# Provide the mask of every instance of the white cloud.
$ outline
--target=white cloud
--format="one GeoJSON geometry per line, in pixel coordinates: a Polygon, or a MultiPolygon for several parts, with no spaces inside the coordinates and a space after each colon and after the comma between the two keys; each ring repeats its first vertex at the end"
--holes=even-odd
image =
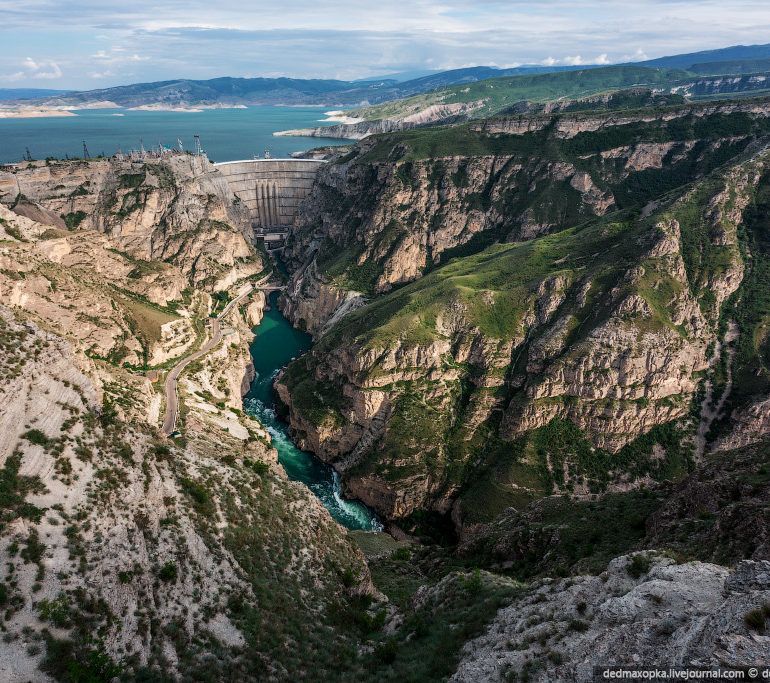
{"type": "Polygon", "coordinates": [[[63,74],[62,70],[56,62],[52,60],[37,60],[37,61],[27,56],[21,64],[22,70],[13,73],[4,77],[3,80],[15,82],[31,79],[44,80],[51,80],[61,78],[63,74]]]}
{"type": "Polygon", "coordinates": [[[102,49],[91,55],[91,58],[107,64],[116,64],[128,62],[138,62],[147,61],[149,57],[143,57],[136,53],[130,54],[125,54],[126,51],[124,47],[117,46],[111,48],[109,51],[102,49]]]}
{"type": "Polygon", "coordinates": [[[357,0],[262,0],[250,4],[241,0],[132,0],[129,4],[100,0],[0,0],[0,45],[0,73],[17,80],[55,77],[56,69],[41,64],[37,73],[19,65],[26,54],[44,46],[46,59],[63,66],[67,77],[56,84],[68,87],[88,87],[91,74],[100,74],[99,85],[177,78],[210,78],[218,76],[269,76],[362,78],[402,71],[457,68],[462,65],[514,64],[579,65],[640,61],[646,58],[744,44],[766,43],[770,38],[770,16],[766,0],[583,0],[412,0],[406,13],[401,2],[386,0],[374,3],[357,0]]]}
{"type": "Polygon", "coordinates": [[[635,52],[631,54],[627,54],[622,57],[622,61],[626,61],[630,62],[635,61],[644,61],[650,58],[648,56],[641,48],[637,48],[635,52]]]}

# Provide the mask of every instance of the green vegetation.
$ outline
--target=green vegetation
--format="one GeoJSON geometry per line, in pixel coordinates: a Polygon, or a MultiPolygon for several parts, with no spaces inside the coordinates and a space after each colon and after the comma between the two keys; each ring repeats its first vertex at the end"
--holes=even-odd
{"type": "Polygon", "coordinates": [[[19,472],[21,467],[22,457],[21,453],[17,451],[8,457],[0,472],[0,530],[5,528],[8,523],[19,517],[26,518],[36,522],[40,520],[44,510],[26,502],[26,496],[30,493],[39,493],[43,491],[44,487],[39,477],[21,476],[19,472]]]}
{"type": "Polygon", "coordinates": [[[173,561],[168,561],[158,570],[158,576],[163,582],[172,583],[176,581],[178,574],[177,564],[173,561]]]}
{"type": "Polygon", "coordinates": [[[744,621],[749,628],[756,631],[764,632],[767,620],[770,619],[770,603],[766,603],[760,607],[747,612],[744,617],[744,621]]]}
{"type": "Polygon", "coordinates": [[[434,681],[445,680],[455,671],[462,645],[481,634],[501,606],[510,603],[511,599],[522,592],[523,587],[515,582],[476,570],[470,573],[457,573],[447,576],[419,608],[407,612],[405,622],[393,636],[381,638],[375,645],[374,652],[363,661],[364,670],[377,681],[434,681]]]}
{"type": "Polygon", "coordinates": [[[68,230],[75,230],[85,219],[87,215],[84,211],[78,210],[78,211],[65,214],[62,215],[62,217],[68,230]]]}
{"type": "Polygon", "coordinates": [[[45,447],[49,444],[49,439],[45,433],[40,430],[36,429],[29,430],[23,435],[30,443],[41,446],[45,447]]]}
{"type": "Polygon", "coordinates": [[[98,641],[82,639],[77,641],[65,639],[60,640],[49,635],[46,639],[46,655],[40,667],[42,671],[49,674],[62,683],[103,683],[119,676],[122,672],[122,668],[113,661],[106,653],[102,644],[98,641]]]}
{"type": "Polygon", "coordinates": [[[723,319],[736,321],[739,334],[736,344],[733,368],[733,387],[724,413],[729,416],[734,409],[743,407],[759,397],[764,398],[770,390],[770,172],[764,171],[752,202],[747,208],[739,234],[746,270],[740,288],[724,306],[723,319]]]}
{"type": "Polygon", "coordinates": [[[634,554],[626,568],[627,572],[632,578],[639,579],[649,571],[652,563],[652,559],[649,554],[634,554]]]}
{"type": "Polygon", "coordinates": [[[462,84],[420,95],[355,111],[353,115],[368,119],[393,118],[424,109],[432,104],[473,103],[483,101],[482,105],[472,111],[472,116],[479,118],[495,113],[523,101],[544,102],[566,99],[578,99],[610,91],[642,86],[670,86],[688,77],[688,72],[670,69],[655,69],[633,66],[614,66],[604,68],[542,74],[512,76],[462,84]]]}
{"type": "MultiPolygon", "coordinates": [[[[397,339],[408,344],[424,343],[441,336],[434,325],[436,320],[450,305],[461,305],[465,310],[467,325],[478,327],[485,336],[506,340],[523,333],[523,316],[534,302],[536,286],[547,277],[561,277],[570,286],[580,276],[611,285],[639,256],[636,244],[649,229],[649,222],[625,220],[616,216],[614,220],[601,220],[523,243],[493,246],[478,254],[458,259],[346,316],[319,344],[322,349],[335,347],[343,339],[351,339],[370,347],[379,347],[397,339]]],[[[671,326],[670,319],[665,311],[656,311],[651,325],[671,326]]],[[[659,287],[672,278],[664,272],[657,274],[659,287]]],[[[588,312],[595,317],[599,312],[588,312]]],[[[648,263],[654,269],[654,260],[648,263]]]]}

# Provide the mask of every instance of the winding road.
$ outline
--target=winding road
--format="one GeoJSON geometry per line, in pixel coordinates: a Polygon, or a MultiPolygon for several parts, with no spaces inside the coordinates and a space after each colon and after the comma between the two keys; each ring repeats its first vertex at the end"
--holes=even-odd
{"type": "Polygon", "coordinates": [[[232,309],[268,280],[270,276],[266,277],[251,286],[227,304],[219,315],[211,319],[211,338],[197,351],[179,361],[170,371],[165,382],[166,412],[162,428],[164,435],[169,436],[175,432],[178,415],[178,380],[181,374],[189,364],[201,358],[218,346],[222,338],[221,322],[229,313],[232,309]]]}

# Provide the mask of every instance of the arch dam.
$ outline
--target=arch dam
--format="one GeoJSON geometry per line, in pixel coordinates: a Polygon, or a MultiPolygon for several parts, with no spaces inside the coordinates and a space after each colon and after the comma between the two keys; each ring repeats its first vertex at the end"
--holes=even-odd
{"type": "Polygon", "coordinates": [[[252,224],[256,237],[263,240],[268,250],[283,248],[289,228],[294,224],[299,204],[310,192],[317,173],[326,161],[301,159],[254,159],[213,164],[224,177],[235,195],[241,199],[250,211],[252,224]]]}

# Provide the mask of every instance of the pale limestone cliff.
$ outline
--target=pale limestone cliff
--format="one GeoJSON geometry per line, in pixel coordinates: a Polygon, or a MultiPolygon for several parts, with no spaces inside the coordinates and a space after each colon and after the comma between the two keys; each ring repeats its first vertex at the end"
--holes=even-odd
{"type": "Polygon", "coordinates": [[[0,201],[22,215],[58,228],[91,229],[105,234],[113,248],[127,253],[136,259],[162,261],[176,265],[192,284],[214,290],[226,289],[239,279],[259,272],[264,267],[249,242],[251,230],[246,211],[231,192],[225,180],[206,159],[192,156],[174,156],[166,159],[137,162],[111,160],[54,162],[36,162],[14,167],[12,172],[0,172],[0,201]]]}
{"type": "MultiPolygon", "coordinates": [[[[390,519],[404,519],[421,508],[447,512],[463,485],[451,472],[478,457],[472,444],[491,429],[505,442],[512,442],[558,419],[574,423],[597,449],[613,454],[659,425],[688,420],[702,378],[713,362],[708,351],[715,344],[721,307],[741,285],[745,266],[738,242],[738,227],[765,168],[766,154],[762,153],[694,187],[680,198],[629,224],[597,222],[595,229],[563,233],[476,256],[449,266],[345,316],[323,336],[310,356],[291,367],[278,384],[280,397],[289,406],[291,425],[300,443],[342,471],[346,488],[390,519]],[[692,262],[694,240],[705,240],[695,249],[712,254],[696,269],[692,262]],[[494,331],[501,317],[513,315],[516,322],[504,335],[494,331]],[[523,290],[508,291],[522,272],[528,273],[523,290]]],[[[288,292],[290,313],[322,297],[317,275],[288,292]]],[[[559,485],[587,491],[573,464],[564,463],[559,485]]],[[[326,309],[317,308],[314,330],[322,330],[326,309]]],[[[634,486],[634,479],[618,471],[618,487],[634,486]]]]}

